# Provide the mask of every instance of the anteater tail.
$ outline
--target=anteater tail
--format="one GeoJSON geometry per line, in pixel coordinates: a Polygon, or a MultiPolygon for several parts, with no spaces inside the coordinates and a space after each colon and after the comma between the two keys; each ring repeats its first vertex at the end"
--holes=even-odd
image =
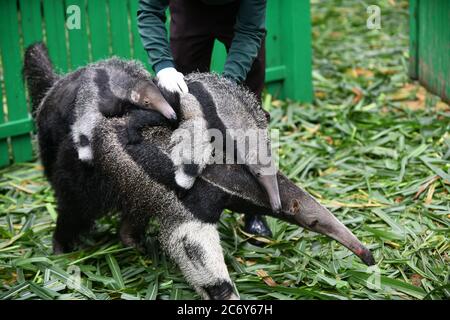
{"type": "Polygon", "coordinates": [[[34,115],[37,108],[47,92],[59,78],[57,74],[54,71],[53,66],[50,60],[46,46],[42,42],[38,42],[29,46],[25,52],[23,73],[26,80],[32,104],[32,113],[34,115]]]}

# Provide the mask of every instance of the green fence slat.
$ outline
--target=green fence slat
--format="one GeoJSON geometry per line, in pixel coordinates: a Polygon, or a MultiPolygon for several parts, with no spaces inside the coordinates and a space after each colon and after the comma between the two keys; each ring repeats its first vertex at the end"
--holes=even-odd
{"type": "MultiPolygon", "coordinates": [[[[5,137],[4,139],[0,138],[0,168],[9,164],[9,154],[7,140],[5,137]]],[[[0,126],[5,122],[4,118],[3,105],[3,95],[1,85],[0,88],[0,126]]],[[[0,5],[1,10],[3,6],[2,4],[1,4],[0,5]]]]}
{"type": "Polygon", "coordinates": [[[139,32],[138,31],[137,22],[137,18],[138,4],[139,0],[130,0],[130,10],[131,26],[132,34],[133,54],[133,58],[139,60],[144,63],[148,71],[153,71],[151,67],[149,62],[147,53],[143,47],[139,32]]]}
{"type": "MultiPolygon", "coordinates": [[[[6,137],[5,139],[0,138],[0,167],[2,167],[8,165],[10,161],[9,158],[9,149],[6,137]]],[[[3,83],[3,81],[0,77],[0,127],[5,121],[5,116],[3,108],[3,91],[2,87],[3,83]]],[[[0,2],[0,12],[5,11],[4,6],[7,4],[4,2],[0,2]]],[[[1,51],[2,47],[0,47],[0,59],[1,57],[1,51]]]]}
{"type": "MultiPolygon", "coordinates": [[[[417,48],[416,55],[416,60],[417,76],[421,84],[431,92],[441,97],[445,102],[450,103],[450,32],[449,24],[450,14],[450,1],[446,0],[439,0],[427,1],[421,0],[417,2],[416,15],[416,29],[417,35],[416,44],[417,48]]],[[[411,57],[414,53],[415,52],[411,52],[411,57]]]]}
{"type": "Polygon", "coordinates": [[[66,25],[69,42],[70,62],[70,66],[72,70],[89,63],[89,53],[88,38],[86,18],[87,14],[86,7],[86,0],[65,0],[66,16],[66,25]],[[67,25],[68,20],[69,21],[73,22],[72,17],[78,19],[79,19],[80,26],[77,25],[78,21],[75,25],[72,23],[67,25]],[[78,8],[76,11],[71,8],[78,8]]]}
{"type": "MultiPolygon", "coordinates": [[[[2,55],[3,74],[5,87],[8,117],[8,121],[18,120],[29,117],[27,109],[24,86],[21,75],[22,65],[22,53],[20,47],[18,13],[16,1],[3,1],[2,5],[2,9],[0,13],[0,30],[8,30],[8,32],[2,32],[0,39],[2,55]]],[[[32,147],[30,133],[11,138],[14,161],[21,162],[32,160],[32,147]]]]}
{"type": "Polygon", "coordinates": [[[410,35],[409,50],[410,54],[409,61],[409,74],[411,78],[416,79],[418,78],[418,0],[410,0],[409,3],[410,35]]]}
{"type": "Polygon", "coordinates": [[[281,81],[285,79],[286,75],[286,67],[281,65],[281,66],[270,67],[266,68],[265,74],[265,78],[266,84],[273,82],[281,81]]]}
{"type": "Polygon", "coordinates": [[[28,46],[43,39],[42,28],[41,2],[40,0],[39,0],[20,0],[20,9],[22,21],[22,28],[24,44],[24,48],[28,46]]]}
{"type": "Polygon", "coordinates": [[[130,35],[128,24],[128,10],[127,1],[121,0],[109,0],[110,23],[111,27],[112,44],[112,48],[113,54],[119,56],[127,58],[131,56],[130,35]]]}
{"type": "Polygon", "coordinates": [[[267,92],[278,98],[286,98],[279,93],[283,93],[283,81],[285,80],[286,74],[285,69],[287,68],[283,65],[281,41],[283,35],[281,33],[281,20],[283,16],[281,9],[280,1],[269,0],[267,3],[267,8],[266,23],[267,27],[266,44],[266,86],[267,92]]]}
{"type": "Polygon", "coordinates": [[[7,137],[11,137],[19,135],[28,134],[28,133],[33,131],[34,129],[34,123],[32,119],[30,118],[24,118],[19,120],[9,121],[5,123],[0,124],[0,139],[7,137]]]}
{"type": "Polygon", "coordinates": [[[286,66],[286,79],[283,85],[284,96],[294,100],[305,102],[311,102],[313,98],[312,79],[312,39],[311,20],[310,5],[309,0],[284,0],[279,1],[283,15],[280,19],[281,21],[281,42],[284,66],[286,66]]]}
{"type": "Polygon", "coordinates": [[[47,45],[52,62],[58,70],[65,72],[68,70],[68,64],[66,44],[65,25],[65,13],[64,2],[60,0],[43,0],[44,15],[46,35],[47,45]]]}
{"type": "Polygon", "coordinates": [[[267,13],[271,13],[266,15],[266,26],[267,30],[266,43],[266,65],[269,67],[276,67],[283,64],[281,54],[282,49],[280,41],[281,35],[280,25],[281,19],[283,15],[280,11],[280,1],[274,0],[276,1],[270,0],[267,3],[267,13]]]}
{"type": "MultiPolygon", "coordinates": [[[[21,17],[22,29],[23,43],[25,48],[34,43],[43,40],[43,34],[42,32],[43,28],[42,19],[41,4],[41,0],[20,0],[19,2],[21,17]]],[[[31,110],[31,105],[28,99],[28,110],[31,110]]],[[[19,121],[27,121],[25,118],[19,121]]],[[[20,133],[24,133],[22,130],[20,133]]],[[[2,135],[0,133],[0,138],[2,135]]],[[[10,123],[7,124],[10,125],[10,123]]]]}
{"type": "Polygon", "coordinates": [[[108,30],[107,2],[106,0],[89,0],[87,4],[88,6],[87,8],[89,24],[90,36],[90,41],[93,61],[95,61],[106,58],[111,55],[109,49],[110,45],[109,40],[110,38],[108,30]]]}

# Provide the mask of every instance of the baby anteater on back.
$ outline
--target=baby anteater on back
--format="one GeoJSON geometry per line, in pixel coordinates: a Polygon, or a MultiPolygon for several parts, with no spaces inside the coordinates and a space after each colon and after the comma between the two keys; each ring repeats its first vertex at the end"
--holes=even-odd
{"type": "Polygon", "coordinates": [[[135,61],[126,61],[116,58],[113,58],[88,65],[80,77],[80,86],[76,98],[74,111],[75,115],[75,121],[72,126],[72,136],[76,146],[79,159],[83,161],[92,161],[92,149],[91,144],[93,132],[101,116],[110,117],[120,116],[132,110],[128,127],[129,143],[135,143],[140,139],[139,131],[143,126],[161,124],[161,119],[153,113],[146,113],[145,111],[152,110],[157,111],[171,121],[176,121],[176,115],[173,109],[165,100],[157,87],[153,82],[150,75],[141,64],[135,61]]]}

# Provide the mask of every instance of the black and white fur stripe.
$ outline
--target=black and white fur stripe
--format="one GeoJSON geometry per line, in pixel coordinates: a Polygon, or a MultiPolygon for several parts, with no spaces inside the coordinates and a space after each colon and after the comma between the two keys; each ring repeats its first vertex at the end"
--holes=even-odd
{"type": "MultiPolygon", "coordinates": [[[[236,130],[259,130],[258,133],[266,135],[261,139],[267,143],[267,151],[271,149],[268,134],[268,123],[264,112],[253,94],[229,80],[210,73],[193,73],[186,76],[186,80],[189,90],[188,94],[178,94],[175,98],[173,93],[163,92],[167,100],[178,105],[174,108],[179,108],[183,118],[179,128],[191,132],[191,137],[195,133],[202,137],[196,146],[200,152],[195,153],[191,152],[187,157],[177,157],[178,152],[174,153],[171,158],[177,168],[175,177],[177,185],[185,189],[191,189],[196,177],[200,175],[208,163],[218,159],[223,162],[230,154],[234,155],[232,159],[235,163],[238,158],[241,163],[253,164],[251,172],[255,174],[260,174],[262,170],[258,164],[258,150],[246,148],[246,137],[238,134],[236,130]],[[223,150],[215,150],[210,142],[212,137],[202,130],[213,129],[220,134],[223,142],[223,150]],[[233,141],[233,146],[226,145],[225,141],[233,141]],[[183,163],[191,163],[191,165],[183,165],[183,163]],[[212,152],[216,153],[213,160],[212,152]]],[[[184,145],[175,141],[183,141],[175,131],[171,139],[176,149],[191,150],[193,146],[188,143],[184,145]]]]}

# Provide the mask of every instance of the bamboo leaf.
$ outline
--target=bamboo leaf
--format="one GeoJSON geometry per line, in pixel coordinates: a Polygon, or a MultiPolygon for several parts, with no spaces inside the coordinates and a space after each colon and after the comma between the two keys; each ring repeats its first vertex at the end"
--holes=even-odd
{"type": "Polygon", "coordinates": [[[106,259],[116,284],[118,289],[120,290],[125,288],[124,282],[122,276],[120,268],[115,258],[110,254],[108,254],[107,256],[106,254],[106,259]]]}

